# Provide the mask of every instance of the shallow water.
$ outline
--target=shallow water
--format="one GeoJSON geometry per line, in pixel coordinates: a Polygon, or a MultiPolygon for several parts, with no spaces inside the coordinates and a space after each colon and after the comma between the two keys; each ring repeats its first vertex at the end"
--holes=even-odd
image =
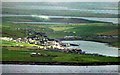
{"type": "Polygon", "coordinates": [[[109,56],[118,57],[118,48],[108,46],[108,45],[105,44],[107,43],[103,43],[88,41],[84,41],[78,40],[80,41],[61,41],[64,43],[68,43],[79,44],[79,46],[72,46],[67,48],[77,48],[81,49],[87,53],[92,53],[90,54],[96,53],[102,55],[109,56]]]}

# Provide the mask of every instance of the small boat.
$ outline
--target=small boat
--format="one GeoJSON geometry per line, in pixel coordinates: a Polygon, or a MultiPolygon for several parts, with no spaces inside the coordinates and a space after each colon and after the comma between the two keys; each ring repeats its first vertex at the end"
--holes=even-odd
{"type": "Polygon", "coordinates": [[[70,44],[70,46],[80,46],[77,44],[70,44]]]}
{"type": "Polygon", "coordinates": [[[62,43],[61,45],[65,47],[70,47],[70,44],[68,43],[62,43]]]}

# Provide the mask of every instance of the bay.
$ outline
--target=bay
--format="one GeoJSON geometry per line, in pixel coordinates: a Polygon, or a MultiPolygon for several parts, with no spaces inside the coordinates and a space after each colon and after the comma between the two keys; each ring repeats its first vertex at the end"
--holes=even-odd
{"type": "Polygon", "coordinates": [[[94,54],[92,53],[97,54],[98,54],[106,56],[118,57],[118,48],[115,47],[111,47],[106,44],[107,43],[103,43],[88,41],[84,41],[81,40],[77,41],[61,41],[64,43],[70,43],[75,44],[79,44],[79,46],[71,46],[67,48],[76,48],[81,49],[87,53],[94,54]]]}

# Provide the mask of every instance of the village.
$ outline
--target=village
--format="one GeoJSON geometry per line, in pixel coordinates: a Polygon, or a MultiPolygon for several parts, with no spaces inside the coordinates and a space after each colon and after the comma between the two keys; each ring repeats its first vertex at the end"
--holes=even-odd
{"type": "MultiPolygon", "coordinates": [[[[62,43],[61,40],[81,40],[85,38],[83,37],[78,36],[80,37],[77,36],[65,36],[64,38],[56,39],[52,39],[48,37],[45,33],[41,32],[37,32],[29,30],[27,32],[27,36],[23,38],[15,38],[17,39],[13,38],[5,37],[0,37],[1,40],[12,41],[20,43],[34,44],[38,46],[33,46],[33,48],[37,49],[52,50],[65,52],[69,53],[68,52],[72,53],[85,54],[85,51],[83,51],[80,49],[71,49],[67,47],[74,46],[80,46],[78,44],[66,43],[62,43]]],[[[108,35],[99,35],[91,37],[95,39],[97,38],[98,39],[116,39],[119,37],[117,36],[116,36],[112,35],[114,36],[108,35]]],[[[24,45],[20,45],[16,44],[16,46],[22,46],[24,45]]],[[[37,53],[33,53],[31,54],[35,54],[37,53]]]]}
{"type": "MultiPolygon", "coordinates": [[[[50,39],[45,33],[39,32],[31,32],[31,31],[27,34],[28,36],[27,37],[14,39],[14,38],[5,37],[1,37],[0,40],[11,41],[21,43],[34,44],[38,46],[33,46],[32,48],[39,50],[43,49],[44,50],[61,51],[60,52],[72,53],[85,54],[85,51],[83,51],[80,49],[71,49],[67,47],[74,46],[80,46],[76,44],[64,43],[63,44],[60,40],[56,39],[50,39]]],[[[38,55],[41,53],[31,53],[31,55],[38,55]]],[[[23,45],[20,45],[16,44],[16,46],[20,46],[23,47],[23,45]]]]}

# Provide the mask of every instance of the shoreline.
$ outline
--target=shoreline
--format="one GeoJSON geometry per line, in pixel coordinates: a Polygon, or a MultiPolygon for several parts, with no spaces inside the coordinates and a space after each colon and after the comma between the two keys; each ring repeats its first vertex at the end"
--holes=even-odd
{"type": "Polygon", "coordinates": [[[74,66],[72,65],[77,66],[93,66],[106,65],[120,65],[120,63],[118,62],[98,62],[84,63],[70,62],[40,62],[26,61],[3,61],[0,63],[5,64],[11,64],[24,65],[59,65],[70,66],[74,66]]]}
{"type": "MultiPolygon", "coordinates": [[[[88,41],[101,43],[105,43],[109,46],[111,47],[120,48],[120,47],[112,45],[110,42],[106,42],[98,40],[90,40],[78,39],[66,39],[60,38],[61,41],[79,41],[77,40],[84,41],[88,41]]],[[[119,49],[118,48],[118,50],[119,50],[119,49]]]]}

